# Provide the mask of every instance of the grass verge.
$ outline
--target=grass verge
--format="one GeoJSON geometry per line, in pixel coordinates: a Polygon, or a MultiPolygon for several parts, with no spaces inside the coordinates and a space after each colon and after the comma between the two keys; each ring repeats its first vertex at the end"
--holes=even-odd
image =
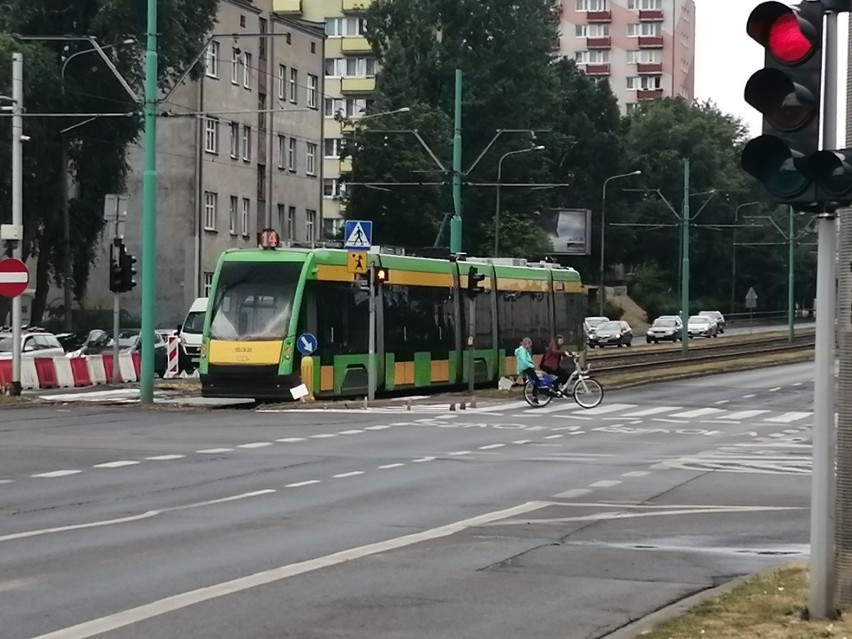
{"type": "Polygon", "coordinates": [[[802,617],[808,600],[808,574],[806,565],[797,565],[750,578],[740,582],[725,593],[704,601],[682,615],[665,621],[650,630],[641,631],[636,637],[643,639],[694,639],[698,638],[729,639],[758,638],[763,639],[818,639],[823,638],[852,639],[852,621],[845,619],[808,621],[802,617]]]}

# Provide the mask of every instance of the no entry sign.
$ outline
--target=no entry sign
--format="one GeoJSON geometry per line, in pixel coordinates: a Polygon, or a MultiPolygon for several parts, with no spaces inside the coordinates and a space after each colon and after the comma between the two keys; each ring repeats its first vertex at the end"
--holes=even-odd
{"type": "Polygon", "coordinates": [[[20,260],[13,258],[0,259],[0,296],[12,298],[19,296],[26,290],[29,282],[29,273],[26,265],[20,260]]]}

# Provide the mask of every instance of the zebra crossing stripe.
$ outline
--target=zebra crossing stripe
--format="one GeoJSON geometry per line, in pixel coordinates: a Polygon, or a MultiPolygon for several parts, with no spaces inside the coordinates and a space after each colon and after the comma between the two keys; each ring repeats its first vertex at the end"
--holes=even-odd
{"type": "Polygon", "coordinates": [[[701,408],[669,415],[669,417],[676,418],[689,418],[710,415],[726,412],[722,409],[712,408],[701,408]]]}
{"type": "Polygon", "coordinates": [[[724,419],[737,420],[741,420],[746,419],[771,412],[768,410],[746,410],[744,411],[734,412],[724,416],[724,419]]]}
{"type": "Polygon", "coordinates": [[[660,406],[627,413],[623,417],[640,417],[653,415],[681,409],[681,406],[660,406]]]}
{"type": "Polygon", "coordinates": [[[778,416],[767,418],[763,421],[777,423],[789,423],[803,419],[812,415],[812,413],[806,412],[788,412],[778,416]]]}

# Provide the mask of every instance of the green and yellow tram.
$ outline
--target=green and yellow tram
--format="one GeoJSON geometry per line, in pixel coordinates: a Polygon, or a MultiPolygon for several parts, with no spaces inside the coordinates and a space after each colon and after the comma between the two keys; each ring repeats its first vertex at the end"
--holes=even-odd
{"type": "Polygon", "coordinates": [[[484,291],[474,297],[473,371],[475,383],[496,382],[502,375],[514,373],[514,350],[524,336],[532,337],[535,353],[542,353],[552,333],[562,333],[567,345],[582,346],[586,300],[577,271],[548,264],[519,266],[472,259],[458,261],[386,254],[358,254],[366,263],[350,261],[350,252],[337,249],[270,248],[226,251],[220,258],[213,281],[204,330],[200,373],[204,397],[244,397],[260,399],[292,399],[291,390],[304,382],[317,397],[362,396],[367,393],[369,340],[369,287],[364,276],[353,272],[367,265],[380,269],[386,280],[376,285],[375,342],[378,392],[460,386],[468,384],[468,343],[470,302],[467,293],[470,267],[486,276],[479,284],[484,291]],[[306,381],[296,339],[308,333],[316,337],[317,346],[306,381]]]}

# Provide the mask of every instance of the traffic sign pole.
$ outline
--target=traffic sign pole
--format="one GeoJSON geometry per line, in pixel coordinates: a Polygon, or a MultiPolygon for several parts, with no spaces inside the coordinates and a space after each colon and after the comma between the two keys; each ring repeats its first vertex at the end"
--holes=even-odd
{"type": "Polygon", "coordinates": [[[377,382],[376,359],[376,299],[375,272],[375,266],[370,264],[369,271],[369,297],[368,346],[368,401],[374,401],[377,382]]]}
{"type": "MultiPolygon", "coordinates": [[[[13,115],[12,122],[12,224],[17,228],[22,228],[23,222],[22,204],[23,174],[22,142],[23,128],[23,55],[19,53],[13,53],[12,78],[13,115]]],[[[20,295],[12,299],[12,367],[11,394],[18,397],[21,393],[22,301],[20,295]]],[[[13,257],[23,261],[22,238],[13,244],[13,257]]]]}

